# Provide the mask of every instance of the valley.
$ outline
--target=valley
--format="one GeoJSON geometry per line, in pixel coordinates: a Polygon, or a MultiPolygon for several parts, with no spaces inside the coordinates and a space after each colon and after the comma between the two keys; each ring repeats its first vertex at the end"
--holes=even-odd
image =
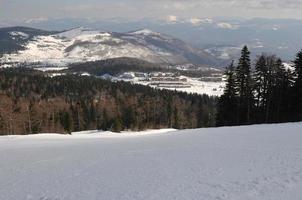
{"type": "Polygon", "coordinates": [[[16,51],[4,53],[0,59],[0,67],[25,67],[42,71],[50,77],[75,73],[79,75],[87,75],[113,81],[124,81],[156,88],[173,90],[191,93],[204,94],[219,96],[222,94],[224,85],[222,78],[223,71],[219,69],[221,61],[205,51],[193,47],[180,40],[174,38],[170,36],[146,29],[124,33],[110,32],[106,32],[82,27],[55,33],[51,32],[40,35],[40,31],[33,29],[29,32],[24,28],[1,29],[7,36],[7,40],[21,46],[15,50],[16,51]],[[105,67],[110,71],[99,71],[105,67]],[[114,73],[111,72],[115,66],[114,73]]]}

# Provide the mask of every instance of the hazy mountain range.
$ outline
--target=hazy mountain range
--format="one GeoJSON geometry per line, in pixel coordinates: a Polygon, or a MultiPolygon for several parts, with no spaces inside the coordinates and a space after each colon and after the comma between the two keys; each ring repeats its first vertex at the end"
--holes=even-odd
{"type": "Polygon", "coordinates": [[[76,63],[103,60],[114,58],[126,57],[139,59],[153,63],[166,64],[178,64],[189,63],[201,65],[219,66],[220,61],[209,53],[201,49],[196,48],[180,40],[168,35],[146,29],[124,33],[112,32],[107,32],[95,29],[85,28],[82,27],[60,32],[53,32],[45,31],[23,27],[13,27],[11,28],[4,28],[0,29],[1,38],[0,43],[3,56],[0,61],[7,64],[14,63],[41,63],[53,65],[66,65],[70,63],[76,63]]]}
{"type": "Polygon", "coordinates": [[[184,19],[176,18],[173,20],[167,21],[145,20],[127,21],[123,19],[117,19],[98,21],[87,19],[33,19],[24,21],[22,25],[49,30],[64,30],[80,26],[85,26],[111,32],[126,32],[146,28],[158,32],[171,35],[184,41],[198,48],[205,49],[216,57],[227,60],[236,58],[242,46],[246,44],[250,47],[253,56],[262,52],[274,53],[278,55],[286,61],[292,60],[297,51],[301,49],[302,45],[299,41],[302,30],[302,20],[286,19],[263,19],[259,18],[251,19],[238,19],[216,18],[210,19],[200,18],[184,19]]]}

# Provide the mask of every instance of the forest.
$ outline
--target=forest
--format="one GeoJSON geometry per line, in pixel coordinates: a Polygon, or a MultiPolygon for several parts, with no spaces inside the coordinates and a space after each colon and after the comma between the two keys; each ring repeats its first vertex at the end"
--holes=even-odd
{"type": "MultiPolygon", "coordinates": [[[[276,123],[302,121],[302,51],[298,52],[292,67],[285,66],[280,58],[274,55],[263,54],[258,56],[255,61],[251,61],[249,48],[245,46],[242,50],[240,60],[233,62],[225,69],[226,85],[224,93],[220,98],[204,95],[190,94],[173,91],[155,89],[150,87],[123,82],[112,82],[92,77],[86,77],[70,73],[64,76],[50,77],[45,73],[23,67],[0,69],[0,135],[47,133],[68,133],[85,130],[99,130],[119,132],[126,130],[138,131],[147,129],[168,128],[182,129],[221,126],[230,126],[269,123],[276,123]]],[[[98,68],[101,63],[89,63],[87,68],[93,71],[99,69],[113,73],[114,66],[123,66],[122,59],[109,61],[108,67],[98,68]]],[[[85,68],[84,63],[74,67],[77,72],[85,68]]],[[[130,64],[125,64],[132,69],[130,64]]],[[[150,70],[155,69],[150,65],[150,70]]]]}
{"type": "Polygon", "coordinates": [[[217,98],[205,95],[189,94],[172,91],[154,89],[149,87],[122,82],[115,83],[91,77],[87,77],[72,75],[49,77],[41,72],[25,68],[0,69],[0,134],[4,135],[11,134],[59,133],[70,133],[74,131],[91,130],[108,130],[118,132],[125,130],[140,130],[170,127],[179,129],[190,128],[208,127],[215,126],[215,117],[217,98]]]}
{"type": "Polygon", "coordinates": [[[245,46],[242,50],[240,58],[236,66],[233,61],[225,71],[226,79],[226,87],[224,93],[219,99],[217,109],[216,122],[217,126],[226,126],[243,125],[267,123],[277,123],[302,121],[302,51],[298,52],[294,61],[292,67],[286,67],[283,63],[281,59],[274,55],[261,54],[254,62],[251,61],[249,49],[245,46]]]}
{"type": "Polygon", "coordinates": [[[114,58],[110,59],[98,61],[79,63],[69,64],[68,69],[61,71],[64,73],[71,74],[77,73],[79,74],[84,73],[88,73],[95,76],[101,76],[105,74],[109,74],[113,76],[116,76],[125,72],[130,72],[128,71],[137,72],[149,73],[154,72],[173,72],[171,73],[197,78],[210,76],[214,73],[221,73],[220,71],[214,70],[206,66],[201,66],[202,70],[198,69],[194,70],[180,70],[176,69],[172,64],[172,66],[165,64],[156,64],[134,58],[114,58]],[[206,71],[204,67],[207,67],[206,71]]]}

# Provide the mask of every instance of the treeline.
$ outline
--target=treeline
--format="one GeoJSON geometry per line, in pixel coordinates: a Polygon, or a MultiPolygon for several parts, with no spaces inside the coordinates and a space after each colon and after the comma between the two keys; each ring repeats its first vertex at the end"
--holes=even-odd
{"type": "Polygon", "coordinates": [[[276,123],[302,121],[302,50],[296,56],[293,67],[285,67],[281,59],[273,55],[261,54],[255,61],[253,66],[250,59],[250,53],[246,45],[242,50],[237,66],[234,65],[234,62],[228,67],[225,74],[227,79],[227,83],[224,93],[219,99],[216,118],[217,122],[216,121],[217,126],[224,126],[243,125],[263,123],[276,123]]]}
{"type": "MultiPolygon", "coordinates": [[[[170,72],[181,75],[198,78],[199,77],[208,77],[213,75],[211,74],[219,74],[220,72],[216,70],[209,69],[205,70],[206,69],[196,70],[179,70],[174,66],[170,66],[162,64],[156,64],[134,58],[129,58],[126,57],[122,58],[114,58],[105,60],[70,64],[68,69],[61,71],[64,73],[77,73],[79,74],[87,72],[88,73],[95,76],[101,76],[105,74],[109,74],[113,76],[116,76],[125,72],[130,72],[128,71],[137,72],[149,73],[154,72],[170,72]]],[[[29,67],[26,63],[24,67],[29,67]]],[[[203,67],[208,68],[207,65],[203,67]]],[[[43,63],[39,63],[40,66],[43,63]]]]}
{"type": "Polygon", "coordinates": [[[132,71],[143,72],[147,73],[155,71],[166,71],[168,70],[164,68],[159,65],[158,65],[134,58],[130,58],[124,57],[126,58],[116,58],[98,61],[96,61],[81,63],[70,64],[70,66],[64,71],[62,72],[71,73],[82,73],[86,72],[93,75],[98,76],[104,75],[105,74],[109,74],[114,76],[121,73],[126,72],[132,71]]]}
{"type": "Polygon", "coordinates": [[[114,83],[96,78],[71,75],[55,77],[46,77],[43,73],[25,68],[0,69],[0,134],[31,134],[44,132],[51,133],[69,133],[74,131],[91,130],[109,130],[117,132],[124,130],[141,130],[155,128],[163,128],[170,127],[182,129],[183,128],[193,128],[215,126],[215,118],[216,98],[205,95],[189,94],[171,91],[153,89],[149,87],[122,82],[114,83]]]}

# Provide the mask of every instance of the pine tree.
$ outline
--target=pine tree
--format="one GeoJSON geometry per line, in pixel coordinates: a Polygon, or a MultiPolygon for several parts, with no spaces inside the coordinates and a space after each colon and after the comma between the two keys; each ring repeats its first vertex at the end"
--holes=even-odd
{"type": "Polygon", "coordinates": [[[123,129],[123,124],[120,118],[118,117],[116,118],[115,118],[113,122],[112,131],[115,132],[120,133],[123,129]]]}
{"type": "Polygon", "coordinates": [[[180,129],[179,115],[177,107],[175,105],[173,112],[174,119],[173,122],[174,120],[173,128],[178,129],[180,129]]]}
{"type": "Polygon", "coordinates": [[[241,52],[241,56],[236,70],[236,76],[235,81],[236,85],[236,89],[238,92],[238,96],[237,117],[237,123],[240,124],[250,124],[251,122],[251,117],[253,105],[253,100],[252,87],[251,68],[250,53],[247,46],[244,46],[241,52]]]}
{"type": "Polygon", "coordinates": [[[302,49],[301,51],[297,53],[296,58],[294,61],[295,73],[294,71],[295,77],[293,89],[293,100],[292,98],[293,106],[294,120],[297,121],[298,121],[302,120],[302,49]]]}
{"type": "Polygon", "coordinates": [[[5,122],[4,118],[1,114],[0,112],[0,136],[1,134],[2,136],[2,131],[1,130],[3,130],[5,126],[5,122]]]}
{"type": "Polygon", "coordinates": [[[65,132],[69,134],[70,134],[72,130],[70,129],[72,128],[71,125],[72,124],[70,114],[66,111],[62,111],[59,113],[59,117],[60,123],[63,127],[65,132]]]}
{"type": "Polygon", "coordinates": [[[276,64],[277,66],[277,70],[276,77],[277,81],[276,88],[276,109],[275,122],[286,122],[289,118],[289,107],[290,101],[288,100],[290,95],[290,91],[291,73],[289,70],[286,70],[283,64],[281,59],[278,59],[276,64]]]}
{"type": "Polygon", "coordinates": [[[30,134],[35,134],[39,132],[40,131],[41,121],[40,116],[38,116],[38,114],[35,109],[34,106],[35,104],[31,100],[27,107],[27,132],[30,134]]]}
{"type": "Polygon", "coordinates": [[[257,108],[255,111],[256,118],[255,123],[264,123],[281,122],[285,120],[289,112],[289,103],[287,100],[289,95],[291,74],[289,71],[286,71],[281,59],[273,55],[265,55],[263,54],[257,59],[255,68],[256,70],[254,74],[255,86],[255,99],[257,108]]]}
{"type": "Polygon", "coordinates": [[[224,92],[224,94],[219,98],[216,118],[216,122],[217,126],[229,126],[236,125],[237,121],[236,119],[237,115],[236,111],[237,103],[237,98],[235,81],[235,77],[234,62],[232,62],[227,68],[225,74],[227,80],[226,81],[226,86],[224,92]]]}
{"type": "Polygon", "coordinates": [[[81,129],[81,123],[80,110],[78,105],[77,103],[74,107],[73,104],[72,105],[71,103],[70,108],[72,114],[72,118],[74,131],[80,131],[81,129]]]}
{"type": "Polygon", "coordinates": [[[168,96],[167,99],[167,103],[166,101],[167,105],[167,117],[168,127],[172,127],[172,122],[173,110],[172,105],[173,101],[171,96],[168,96]]]}
{"type": "Polygon", "coordinates": [[[136,119],[133,107],[130,106],[123,110],[123,112],[122,119],[125,124],[125,128],[130,129],[134,129],[137,125],[136,119]]]}
{"type": "Polygon", "coordinates": [[[258,111],[262,111],[263,108],[265,103],[264,101],[265,95],[267,91],[267,77],[268,69],[266,63],[266,57],[263,53],[256,61],[254,77],[255,85],[256,104],[257,105],[258,111]]]}
{"type": "Polygon", "coordinates": [[[109,127],[110,129],[112,125],[109,123],[109,119],[108,114],[106,109],[103,109],[102,114],[102,115],[99,120],[98,125],[98,129],[104,130],[105,131],[109,129],[109,127]]]}

